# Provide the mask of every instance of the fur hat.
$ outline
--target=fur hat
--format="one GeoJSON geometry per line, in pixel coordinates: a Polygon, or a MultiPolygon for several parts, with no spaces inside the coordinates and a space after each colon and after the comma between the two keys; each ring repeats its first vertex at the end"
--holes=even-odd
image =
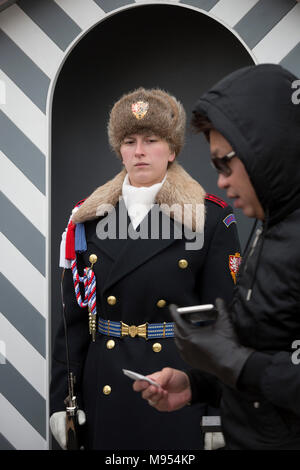
{"type": "Polygon", "coordinates": [[[120,147],[124,138],[128,135],[137,133],[148,132],[154,133],[167,141],[174,152],[178,155],[184,143],[186,116],[185,111],[181,103],[174,97],[162,90],[158,89],[148,89],[140,88],[125,95],[118,101],[114,105],[111,111],[108,126],[108,133],[110,145],[116,153],[120,156],[120,147]]]}

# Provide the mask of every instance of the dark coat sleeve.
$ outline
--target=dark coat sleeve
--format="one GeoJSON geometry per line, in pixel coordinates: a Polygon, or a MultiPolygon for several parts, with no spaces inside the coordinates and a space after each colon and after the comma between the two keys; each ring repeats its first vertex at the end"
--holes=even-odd
{"type": "MultiPolygon", "coordinates": [[[[68,338],[70,369],[76,377],[75,394],[77,394],[79,408],[81,406],[81,399],[80,392],[83,367],[89,344],[88,317],[87,308],[81,308],[78,304],[75,295],[71,268],[65,270],[63,285],[63,294],[65,305],[65,310],[68,338]]],[[[55,339],[52,361],[52,369],[50,389],[50,413],[57,411],[61,411],[65,409],[64,400],[68,394],[67,372],[65,335],[63,322],[61,319],[55,339]]],[[[80,259],[77,266],[81,274],[80,265],[80,259]]]]}
{"type": "Polygon", "coordinates": [[[252,393],[256,395],[258,400],[263,397],[276,406],[291,411],[300,417],[300,402],[299,398],[300,390],[300,364],[295,363],[295,359],[298,362],[297,356],[293,361],[293,355],[287,352],[282,351],[271,356],[265,353],[255,352],[249,358],[243,369],[238,382],[239,391],[252,393]]]}
{"type": "MultiPolygon", "coordinates": [[[[223,220],[229,215],[233,213],[232,208],[229,206],[222,208],[213,203],[208,203],[213,205],[208,207],[208,222],[209,230],[206,235],[210,240],[207,256],[204,268],[201,274],[201,302],[204,304],[214,302],[219,297],[225,300],[226,303],[230,303],[233,297],[234,285],[234,281],[230,270],[229,259],[230,255],[240,254],[240,246],[236,224],[234,223],[227,227],[223,220]]],[[[192,403],[201,402],[205,402],[214,407],[219,407],[222,391],[222,387],[217,378],[209,374],[204,373],[195,369],[185,371],[189,377],[192,393],[192,403]]]]}
{"type": "MultiPolygon", "coordinates": [[[[217,409],[220,405],[220,403],[222,392],[222,388],[221,384],[217,378],[209,374],[207,374],[196,369],[185,370],[189,378],[191,388],[192,396],[191,404],[200,403],[206,403],[212,407],[217,409]]],[[[210,408],[208,408],[208,414],[214,414],[216,413],[210,412],[210,408]]]]}

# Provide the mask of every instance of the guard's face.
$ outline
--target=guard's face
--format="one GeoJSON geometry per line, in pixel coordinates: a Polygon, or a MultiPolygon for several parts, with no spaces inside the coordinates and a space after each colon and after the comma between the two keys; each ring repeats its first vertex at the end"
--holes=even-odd
{"type": "Polygon", "coordinates": [[[139,187],[142,186],[149,186],[161,182],[166,174],[168,163],[174,161],[175,157],[175,153],[170,150],[169,145],[166,141],[155,135],[133,134],[125,137],[120,149],[123,163],[127,171],[131,185],[139,187]]]}
{"type": "MultiPolygon", "coordinates": [[[[256,193],[243,163],[238,157],[238,155],[232,158],[226,163],[229,171],[219,172],[218,183],[219,188],[226,190],[228,198],[234,199],[233,207],[242,209],[245,215],[249,217],[254,217],[263,220],[264,218],[264,211],[257,197],[256,193]]],[[[231,152],[233,149],[227,140],[216,130],[210,130],[210,145],[211,155],[220,159],[231,152]]]]}

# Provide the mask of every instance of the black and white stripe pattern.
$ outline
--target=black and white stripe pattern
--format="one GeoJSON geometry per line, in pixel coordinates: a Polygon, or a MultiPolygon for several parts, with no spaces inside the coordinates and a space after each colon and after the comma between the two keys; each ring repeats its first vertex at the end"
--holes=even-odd
{"type": "Polygon", "coordinates": [[[47,359],[49,323],[48,292],[49,268],[49,221],[48,204],[50,182],[49,125],[54,84],[61,65],[69,52],[86,32],[104,18],[119,10],[146,4],[171,4],[183,8],[190,8],[207,14],[226,26],[241,39],[258,63],[265,62],[279,63],[300,76],[300,5],[294,0],[177,0],[161,1],[139,0],[20,0],[0,11],[0,132],[1,187],[2,191],[0,200],[2,232],[0,236],[1,255],[0,300],[0,449],[47,449],[49,440],[48,421],[48,363],[47,359]]]}

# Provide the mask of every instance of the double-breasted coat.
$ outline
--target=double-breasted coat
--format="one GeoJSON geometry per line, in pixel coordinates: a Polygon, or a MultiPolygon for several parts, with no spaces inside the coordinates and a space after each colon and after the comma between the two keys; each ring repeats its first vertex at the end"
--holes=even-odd
{"type": "MultiPolygon", "coordinates": [[[[148,224],[146,231],[151,225],[151,217],[156,210],[159,217],[159,234],[155,239],[123,238],[118,237],[120,228],[116,222],[117,236],[99,240],[99,222],[105,223],[112,214],[98,216],[101,204],[110,204],[118,222],[120,211],[126,210],[123,200],[119,200],[125,175],[124,170],[112,180],[96,190],[82,205],[73,217],[75,223],[84,223],[88,250],[76,257],[80,274],[84,267],[90,266],[89,257],[93,253],[98,257],[95,265],[97,314],[99,318],[132,325],[172,322],[168,307],[172,303],[180,306],[213,303],[218,296],[230,302],[233,292],[235,271],[230,260],[238,261],[239,243],[231,207],[221,200],[209,194],[177,164],[173,164],[168,171],[167,179],[156,197],[156,203],[137,229],[136,233],[148,224]],[[185,235],[180,237],[174,235],[174,227],[184,232],[184,225],[177,220],[176,209],[170,218],[161,208],[165,205],[182,205],[186,202],[202,206],[200,213],[192,212],[192,223],[194,227],[196,215],[200,218],[198,226],[204,235],[203,248],[189,249],[185,235]],[[171,224],[170,236],[165,238],[160,227],[167,221],[171,224]]],[[[68,329],[69,349],[71,368],[77,379],[76,390],[80,408],[85,411],[87,419],[84,432],[85,449],[202,449],[202,438],[200,424],[201,416],[206,413],[206,404],[189,407],[170,413],[161,413],[151,407],[132,388],[132,381],[122,373],[122,369],[128,369],[145,375],[169,367],[187,369],[176,348],[174,338],[145,339],[139,336],[113,337],[98,332],[94,343],[89,336],[87,309],[78,306],[75,296],[71,269],[67,269],[64,278],[64,298],[68,329]]],[[[59,326],[53,354],[51,390],[51,412],[64,410],[64,399],[67,395],[65,344],[63,325],[59,326]]],[[[128,215],[126,224],[131,225],[128,215]]]]}

